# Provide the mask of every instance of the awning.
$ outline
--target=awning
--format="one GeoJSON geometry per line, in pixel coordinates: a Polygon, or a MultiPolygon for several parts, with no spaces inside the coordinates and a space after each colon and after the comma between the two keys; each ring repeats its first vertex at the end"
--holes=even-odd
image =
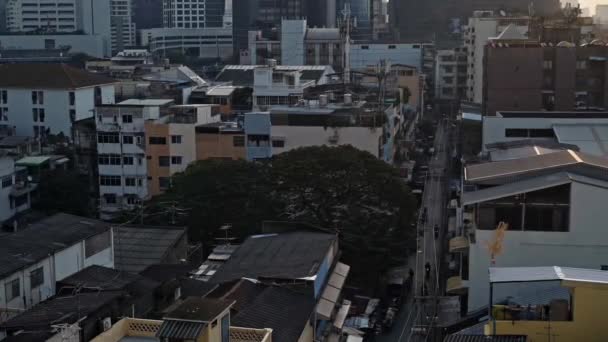
{"type": "Polygon", "coordinates": [[[319,318],[326,320],[330,320],[335,306],[335,302],[332,302],[323,298],[321,298],[317,304],[316,311],[319,316],[319,318]]]}
{"type": "Polygon", "coordinates": [[[319,302],[317,305],[317,313],[322,316],[322,318],[329,320],[340,297],[341,291],[350,270],[350,266],[339,262],[337,262],[329,279],[329,280],[324,289],[319,302]]]}
{"type": "Polygon", "coordinates": [[[28,157],[25,157],[17,161],[16,160],[16,165],[34,166],[38,166],[50,160],[50,157],[46,156],[32,156],[28,157]]]}
{"type": "Polygon", "coordinates": [[[464,252],[468,250],[469,246],[469,242],[468,238],[461,236],[457,236],[449,240],[449,252],[451,253],[464,252]]]}
{"type": "Polygon", "coordinates": [[[451,295],[455,295],[466,294],[468,291],[468,287],[465,283],[460,276],[455,276],[447,279],[446,289],[446,293],[450,294],[451,295]]]}
{"type": "Polygon", "coordinates": [[[10,196],[14,197],[18,197],[24,195],[33,191],[37,188],[37,184],[30,184],[32,183],[22,186],[14,186],[10,193],[10,196]]]}

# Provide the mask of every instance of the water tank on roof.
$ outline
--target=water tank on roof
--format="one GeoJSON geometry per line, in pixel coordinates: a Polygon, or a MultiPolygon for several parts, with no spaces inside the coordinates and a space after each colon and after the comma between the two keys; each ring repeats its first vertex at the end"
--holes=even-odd
{"type": "Polygon", "coordinates": [[[319,106],[322,107],[326,107],[328,104],[328,96],[324,94],[323,94],[319,96],[319,106]]]}
{"type": "Polygon", "coordinates": [[[350,105],[348,106],[352,105],[352,94],[344,94],[344,104],[346,105],[350,105]]]}
{"type": "Polygon", "coordinates": [[[267,66],[269,67],[273,67],[273,68],[277,66],[277,60],[275,59],[268,59],[267,62],[267,66]]]}

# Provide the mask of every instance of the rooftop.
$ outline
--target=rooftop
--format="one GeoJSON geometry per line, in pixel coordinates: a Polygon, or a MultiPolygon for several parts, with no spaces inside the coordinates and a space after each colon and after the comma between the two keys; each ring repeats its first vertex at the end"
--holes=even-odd
{"type": "Polygon", "coordinates": [[[532,282],[543,281],[566,281],[586,283],[601,284],[608,285],[608,272],[600,270],[564,267],[554,266],[549,267],[490,267],[489,271],[490,275],[490,283],[532,282]]]}
{"type": "Polygon", "coordinates": [[[186,231],[185,228],[179,227],[122,226],[114,228],[115,268],[128,272],[139,273],[151,265],[161,263],[171,249],[181,240],[185,238],[186,231]]]}
{"type": "Polygon", "coordinates": [[[585,166],[604,171],[608,170],[608,159],[570,150],[537,155],[528,157],[470,165],[465,168],[465,180],[469,182],[473,182],[496,181],[500,179],[511,179],[527,174],[555,172],[571,169],[577,166],[585,166]]]}
{"type": "Polygon", "coordinates": [[[129,99],[118,103],[117,105],[124,106],[142,106],[146,107],[146,106],[150,107],[165,106],[170,105],[175,101],[171,99],[129,99]]]}
{"type": "Polygon", "coordinates": [[[248,305],[240,310],[231,319],[232,324],[248,328],[269,328],[273,330],[273,340],[284,342],[297,342],[313,312],[315,305],[314,297],[300,293],[290,289],[276,286],[268,286],[248,305]]]}
{"type": "Polygon", "coordinates": [[[63,64],[45,63],[47,64],[6,64],[0,65],[0,87],[7,88],[25,88],[48,89],[75,89],[115,83],[115,80],[107,77],[91,73],[63,64]]]}
{"type": "Polygon", "coordinates": [[[464,335],[454,334],[447,336],[444,340],[444,342],[524,342],[528,341],[527,336],[521,335],[498,335],[494,336],[478,335],[464,335]]]}
{"type": "Polygon", "coordinates": [[[33,142],[33,138],[28,136],[6,136],[6,137],[0,139],[0,147],[13,147],[18,146],[22,144],[33,142]]]}
{"type": "Polygon", "coordinates": [[[92,265],[58,282],[63,286],[69,286],[94,288],[106,291],[112,291],[123,290],[129,285],[137,281],[142,278],[141,276],[134,274],[96,265],[92,265]]]}
{"type": "Polygon", "coordinates": [[[570,118],[574,119],[581,118],[586,119],[599,118],[608,119],[608,112],[582,112],[573,111],[569,112],[551,111],[498,111],[497,114],[498,117],[511,118],[562,118],[560,119],[570,118]]]}
{"type": "Polygon", "coordinates": [[[211,281],[217,283],[233,281],[244,277],[251,278],[296,279],[315,277],[332,244],[336,241],[337,237],[332,234],[302,231],[288,232],[289,233],[259,235],[249,237],[231,256],[228,260],[214,275],[211,281]]]}
{"type": "Polygon", "coordinates": [[[1,324],[0,328],[11,329],[48,327],[52,324],[69,323],[74,323],[79,319],[91,314],[123,295],[124,293],[120,291],[115,291],[111,292],[101,292],[81,293],[73,295],[61,297],[54,297],[43,302],[16,316],[1,324]]]}
{"type": "Polygon", "coordinates": [[[4,235],[0,241],[0,277],[9,275],[20,269],[33,264],[55,252],[62,250],[89,237],[97,235],[109,230],[111,226],[105,222],[63,213],[59,213],[29,225],[26,229],[10,234],[4,235]]]}
{"type": "MultiPolygon", "coordinates": [[[[215,82],[221,82],[230,83],[235,86],[253,86],[254,80],[254,71],[256,68],[267,67],[263,65],[226,65],[216,78],[215,82]]],[[[279,65],[274,68],[274,70],[281,72],[301,71],[300,78],[302,82],[311,81],[319,81],[325,72],[333,73],[333,69],[328,66],[291,66],[279,65]]]]}
{"type": "Polygon", "coordinates": [[[183,320],[205,322],[210,322],[217,318],[221,314],[228,309],[234,304],[234,301],[204,298],[198,297],[188,297],[174,310],[166,315],[165,319],[178,320],[183,320]]]}

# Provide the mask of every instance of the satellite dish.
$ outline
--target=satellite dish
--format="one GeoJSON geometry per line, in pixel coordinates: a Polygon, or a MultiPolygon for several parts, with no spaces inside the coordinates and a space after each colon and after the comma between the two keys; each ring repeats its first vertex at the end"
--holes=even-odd
{"type": "Polygon", "coordinates": [[[502,17],[505,17],[506,15],[505,11],[504,10],[500,10],[500,12],[499,12],[502,17]]]}

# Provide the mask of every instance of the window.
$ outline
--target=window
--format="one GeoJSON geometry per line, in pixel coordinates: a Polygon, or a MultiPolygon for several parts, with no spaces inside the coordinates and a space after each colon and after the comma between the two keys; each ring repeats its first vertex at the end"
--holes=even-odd
{"type": "Polygon", "coordinates": [[[44,276],[43,267],[40,267],[30,272],[30,285],[31,289],[37,288],[37,287],[41,286],[44,282],[44,276]]]}
{"type": "Polygon", "coordinates": [[[133,144],[133,136],[131,135],[124,135],[123,138],[123,144],[133,144]]]}
{"type": "Polygon", "coordinates": [[[11,176],[6,176],[2,178],[2,188],[6,188],[12,186],[13,182],[13,177],[11,176]]]}
{"type": "Polygon", "coordinates": [[[582,70],[587,68],[587,62],[584,60],[580,60],[576,62],[576,69],[582,70]]]}
{"type": "Polygon", "coordinates": [[[505,137],[527,137],[527,130],[525,129],[505,129],[505,137]]]}
{"type": "Polygon", "coordinates": [[[543,63],[543,69],[549,70],[553,68],[553,64],[552,62],[554,61],[550,60],[544,60],[543,63]]]}
{"type": "Polygon", "coordinates": [[[134,163],[134,158],[131,156],[124,156],[123,159],[123,165],[133,165],[134,163]]]}
{"type": "Polygon", "coordinates": [[[159,168],[160,167],[166,167],[170,166],[170,158],[167,156],[159,156],[158,161],[159,168]]]}
{"type": "Polygon", "coordinates": [[[6,283],[5,284],[5,296],[7,301],[13,300],[14,299],[20,296],[20,284],[19,279],[15,279],[11,281],[6,283]]]}
{"type": "Polygon", "coordinates": [[[118,176],[101,175],[100,178],[100,185],[105,186],[121,186],[121,178],[122,177],[118,176]]]}
{"type": "Polygon", "coordinates": [[[552,129],[530,129],[529,131],[529,135],[530,137],[539,138],[550,138],[554,137],[554,130],[552,129]]]}
{"type": "Polygon", "coordinates": [[[603,271],[608,271],[608,265],[601,265],[600,269],[603,271]]]}
{"type": "Polygon", "coordinates": [[[33,116],[33,120],[34,122],[38,122],[39,118],[38,112],[38,108],[33,108],[32,111],[33,116]]]}
{"type": "Polygon", "coordinates": [[[230,342],[230,315],[227,314],[221,318],[221,342],[230,342]]]}
{"type": "Polygon", "coordinates": [[[98,143],[119,143],[119,134],[117,133],[102,132],[98,133],[98,143]]]}
{"type": "Polygon", "coordinates": [[[165,145],[166,143],[166,138],[164,137],[149,137],[149,144],[154,145],[165,145]]]}
{"type": "Polygon", "coordinates": [[[0,92],[0,103],[5,104],[8,102],[8,95],[7,90],[3,90],[1,91],[0,92]]]}
{"type": "Polygon", "coordinates": [[[276,140],[272,140],[272,147],[277,148],[284,148],[285,144],[285,141],[280,139],[276,140]]]}
{"type": "Polygon", "coordinates": [[[39,108],[38,111],[38,117],[40,123],[45,122],[45,112],[44,108],[39,108]]]}
{"type": "Polygon", "coordinates": [[[128,196],[126,199],[128,205],[135,205],[140,204],[140,199],[135,196],[128,196]]]}
{"type": "Polygon", "coordinates": [[[137,185],[138,187],[142,187],[143,185],[143,179],[139,178],[137,180],[137,185]]]}
{"type": "Polygon", "coordinates": [[[180,156],[172,156],[171,159],[171,164],[174,165],[181,165],[182,163],[182,157],[180,156]]]}
{"type": "Polygon", "coordinates": [[[133,121],[133,116],[131,115],[122,115],[122,122],[125,123],[132,123],[133,121]]]}
{"type": "Polygon", "coordinates": [[[72,122],[76,121],[76,111],[74,109],[70,109],[69,111],[70,121],[72,122]]]}
{"type": "Polygon", "coordinates": [[[0,107],[0,121],[8,121],[8,108],[6,107],[0,107]]]}
{"type": "Polygon", "coordinates": [[[42,91],[32,91],[32,104],[44,104],[44,96],[42,91]]]}
{"type": "Polygon", "coordinates": [[[116,204],[117,202],[117,198],[116,194],[104,194],[103,196],[105,204],[116,204]]]}
{"type": "Polygon", "coordinates": [[[244,147],[245,145],[245,137],[243,136],[233,136],[233,146],[236,147],[244,147]]]}
{"type": "MultiPolygon", "coordinates": [[[[111,234],[109,230],[99,234],[91,237],[85,240],[85,257],[88,258],[98,253],[111,247],[111,234]]],[[[116,196],[113,194],[107,194],[103,196],[110,195],[114,196],[114,203],[116,203],[116,196]]]]}
{"type": "Polygon", "coordinates": [[[174,144],[181,144],[182,142],[182,136],[180,135],[172,135],[171,138],[171,143],[174,144]]]}
{"type": "Polygon", "coordinates": [[[142,145],[143,143],[143,137],[141,136],[136,136],[136,144],[138,145],[142,145]]]}
{"type": "Polygon", "coordinates": [[[69,92],[69,104],[70,106],[74,106],[75,104],[75,93],[73,92],[69,92]]]}
{"type": "Polygon", "coordinates": [[[125,178],[125,186],[132,187],[136,186],[136,179],[134,178],[125,178]]]}
{"type": "Polygon", "coordinates": [[[120,155],[116,154],[99,154],[98,157],[98,164],[101,165],[121,165],[121,159],[120,155]]]}
{"type": "Polygon", "coordinates": [[[168,189],[170,186],[170,178],[168,177],[160,177],[158,178],[159,184],[159,188],[162,189],[168,189]]]}

